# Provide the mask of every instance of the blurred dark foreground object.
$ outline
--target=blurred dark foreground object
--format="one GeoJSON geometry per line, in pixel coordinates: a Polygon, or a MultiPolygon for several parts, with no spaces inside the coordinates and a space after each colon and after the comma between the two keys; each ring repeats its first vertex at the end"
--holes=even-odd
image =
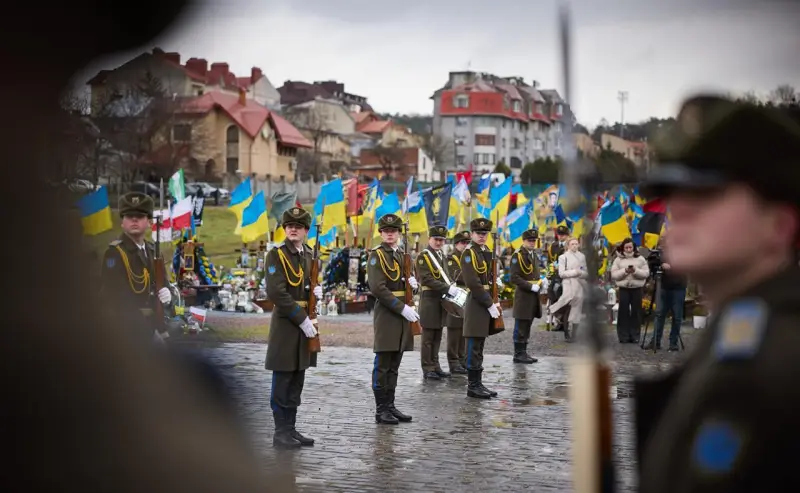
{"type": "Polygon", "coordinates": [[[1,467],[0,490],[7,492],[26,491],[141,492],[239,492],[294,491],[293,481],[260,477],[259,466],[224,402],[219,387],[204,385],[194,366],[143,345],[131,343],[129,322],[99,309],[88,276],[99,268],[81,252],[80,226],[44,183],[53,170],[49,131],[59,96],[72,74],[100,56],[141,46],[171,25],[188,3],[183,0],[145,0],[137,2],[77,2],[50,7],[25,3],[5,14],[6,26],[0,32],[3,48],[0,61],[7,75],[0,83],[0,103],[16,120],[0,135],[7,181],[22,184],[0,195],[7,234],[1,250],[7,287],[3,305],[0,367],[3,377],[0,422],[3,448],[9,452],[1,467]]]}

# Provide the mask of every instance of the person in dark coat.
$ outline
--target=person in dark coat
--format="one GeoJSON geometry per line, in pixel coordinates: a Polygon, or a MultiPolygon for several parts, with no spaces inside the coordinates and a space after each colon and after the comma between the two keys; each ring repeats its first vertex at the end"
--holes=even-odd
{"type": "Polygon", "coordinates": [[[373,349],[375,356],[372,373],[372,386],[376,404],[375,420],[379,424],[398,424],[398,422],[410,422],[413,417],[398,410],[395,406],[395,394],[400,366],[404,351],[413,351],[414,341],[410,323],[419,321],[419,315],[414,307],[406,305],[404,301],[406,281],[415,289],[419,286],[414,276],[406,280],[403,274],[403,254],[398,245],[403,221],[398,215],[386,214],[379,219],[378,226],[383,242],[372,249],[368,262],[368,280],[370,291],[377,301],[373,314],[374,326],[374,338],[373,349]]]}
{"type": "MultiPolygon", "coordinates": [[[[316,314],[307,312],[313,251],[305,242],[311,223],[311,216],[306,210],[296,207],[283,212],[282,225],[286,235],[286,241],[267,252],[266,263],[268,277],[267,293],[275,308],[271,320],[265,366],[266,370],[273,370],[270,399],[275,427],[272,445],[278,448],[294,448],[314,445],[314,440],[304,436],[296,430],[296,418],[305,379],[305,369],[316,365],[316,354],[309,350],[309,340],[319,335],[315,324],[316,314]]],[[[322,298],[322,288],[317,286],[314,293],[318,300],[322,298]]]]}
{"type": "Polygon", "coordinates": [[[700,334],[694,350],[682,365],[655,378],[637,380],[635,389],[641,493],[757,492],[798,491],[800,480],[791,464],[797,453],[800,434],[797,417],[800,410],[800,276],[795,247],[800,236],[800,126],[788,109],[755,106],[705,94],[685,101],[674,125],[652,140],[659,163],[641,190],[648,196],[663,196],[671,213],[663,256],[674,274],[688,276],[699,284],[712,315],[709,325],[700,334]],[[748,234],[733,234],[745,225],[748,234]]]}
{"type": "MultiPolygon", "coordinates": [[[[458,317],[448,312],[446,319],[447,335],[447,352],[449,368],[452,374],[467,374],[466,365],[466,340],[463,336],[463,317],[458,317]]],[[[448,257],[448,269],[451,274],[451,280],[455,282],[456,286],[462,289],[467,289],[461,274],[461,255],[469,244],[470,240],[470,231],[463,231],[456,234],[452,239],[454,250],[448,257]]]]}
{"type": "Polygon", "coordinates": [[[541,288],[538,264],[534,251],[538,234],[536,230],[532,229],[522,233],[523,245],[513,253],[510,263],[510,281],[515,287],[513,314],[515,321],[513,337],[514,349],[513,362],[527,364],[536,363],[537,359],[530,356],[527,351],[527,347],[534,319],[541,318],[542,312],[538,294],[541,288]]]}

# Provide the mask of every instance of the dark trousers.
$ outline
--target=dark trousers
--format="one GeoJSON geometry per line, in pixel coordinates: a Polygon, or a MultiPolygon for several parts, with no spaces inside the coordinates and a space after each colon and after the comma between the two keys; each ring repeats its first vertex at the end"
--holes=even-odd
{"type": "Polygon", "coordinates": [[[399,351],[388,351],[386,352],[379,352],[375,353],[372,375],[372,387],[374,392],[393,392],[396,388],[399,373],[399,369],[403,356],[403,352],[399,351]]]}
{"type": "Polygon", "coordinates": [[[662,289],[656,305],[655,326],[655,340],[660,345],[667,315],[670,311],[672,314],[672,322],[669,337],[669,342],[670,346],[677,346],[683,319],[686,287],[675,289],[662,289]]]}
{"type": "Polygon", "coordinates": [[[273,411],[277,413],[288,411],[296,411],[301,403],[301,396],[304,384],[305,370],[299,371],[273,371],[270,399],[270,405],[273,411]]]}
{"type": "Polygon", "coordinates": [[[485,338],[481,337],[468,337],[466,340],[467,349],[466,362],[466,366],[467,370],[482,370],[483,354],[485,342],[485,338]]]}
{"type": "Polygon", "coordinates": [[[527,344],[530,336],[531,328],[533,320],[529,320],[515,319],[515,322],[513,336],[513,342],[518,343],[527,344]]]}
{"type": "Polygon", "coordinates": [[[463,335],[462,327],[447,327],[447,354],[449,367],[452,370],[458,367],[466,367],[466,341],[463,335]]]}
{"type": "Polygon", "coordinates": [[[634,343],[639,341],[642,321],[643,310],[642,305],[643,289],[641,288],[619,288],[618,298],[619,306],[617,327],[617,331],[619,342],[624,343],[630,342],[634,343]]]}
{"type": "Polygon", "coordinates": [[[442,371],[439,361],[439,352],[443,335],[441,328],[423,328],[422,339],[420,351],[421,363],[423,372],[442,371]]]}

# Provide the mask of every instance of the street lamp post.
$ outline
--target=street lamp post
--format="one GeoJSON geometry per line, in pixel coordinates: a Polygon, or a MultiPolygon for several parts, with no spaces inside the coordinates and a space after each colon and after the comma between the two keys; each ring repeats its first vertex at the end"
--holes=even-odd
{"type": "Polygon", "coordinates": [[[620,137],[624,139],[624,109],[625,105],[628,100],[628,91],[618,91],[618,95],[617,98],[620,104],[621,113],[620,126],[620,137]]]}

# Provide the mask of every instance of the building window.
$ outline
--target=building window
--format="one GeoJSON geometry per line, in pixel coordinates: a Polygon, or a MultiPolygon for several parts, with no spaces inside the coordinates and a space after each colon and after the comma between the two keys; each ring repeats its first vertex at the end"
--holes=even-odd
{"type": "Polygon", "coordinates": [[[456,126],[467,126],[468,124],[468,119],[465,117],[456,117],[456,126]]]}
{"type": "Polygon", "coordinates": [[[506,138],[502,138],[501,143],[501,148],[504,149],[507,147],[507,142],[506,138]]]}
{"type": "Polygon", "coordinates": [[[229,174],[235,174],[239,169],[239,162],[238,158],[230,158],[230,157],[226,159],[226,172],[229,174]]]}
{"type": "Polygon", "coordinates": [[[456,161],[457,165],[462,166],[464,165],[465,157],[464,155],[457,155],[456,161]]]}
{"type": "Polygon", "coordinates": [[[235,173],[239,168],[239,128],[235,125],[230,125],[226,131],[226,171],[231,174],[235,173]]]}
{"type": "Polygon", "coordinates": [[[521,110],[521,102],[518,100],[514,100],[512,106],[514,112],[520,112],[521,110]]]}
{"type": "Polygon", "coordinates": [[[495,154],[489,154],[489,163],[487,164],[494,165],[496,164],[496,158],[495,154]]]}
{"type": "Polygon", "coordinates": [[[557,104],[556,107],[556,115],[561,116],[562,116],[563,112],[563,109],[562,104],[557,104]]]}
{"type": "Polygon", "coordinates": [[[475,134],[475,146],[495,146],[495,136],[493,135],[475,134]]]}
{"type": "Polygon", "coordinates": [[[540,115],[543,114],[543,103],[539,102],[538,101],[535,105],[535,112],[540,115]]]}
{"type": "Polygon", "coordinates": [[[517,138],[514,138],[513,141],[513,149],[519,149],[521,145],[521,141],[517,138]]]}
{"type": "Polygon", "coordinates": [[[172,126],[172,140],[175,142],[191,142],[191,125],[187,124],[176,124],[172,126]]]}
{"type": "Polygon", "coordinates": [[[537,138],[538,139],[534,139],[533,144],[534,151],[535,150],[541,150],[543,149],[543,145],[542,140],[537,138]]]}
{"type": "Polygon", "coordinates": [[[479,153],[475,153],[473,156],[473,162],[476,164],[480,163],[480,155],[479,153]]]}
{"type": "Polygon", "coordinates": [[[453,106],[456,108],[469,108],[469,96],[464,94],[458,94],[453,97],[453,106]]]}

